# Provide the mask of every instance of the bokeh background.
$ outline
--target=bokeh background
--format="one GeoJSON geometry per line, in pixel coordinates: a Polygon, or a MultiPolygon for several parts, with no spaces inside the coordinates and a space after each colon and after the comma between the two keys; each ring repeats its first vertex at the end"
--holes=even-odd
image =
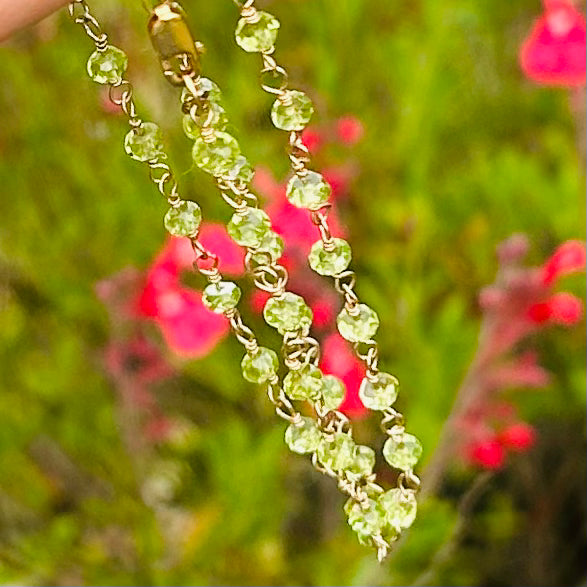
{"type": "MultiPolygon", "coordinates": [[[[565,75],[542,84],[520,68],[519,53],[537,19],[557,3],[524,0],[438,2],[431,0],[258,0],[281,20],[277,59],[289,69],[292,86],[309,92],[317,107],[307,142],[334,188],[339,230],[352,242],[360,296],[380,313],[382,365],[402,381],[400,407],[425,448],[421,468],[425,489],[418,520],[383,565],[355,539],[342,514],[343,496],[302,457],[290,454],[283,441],[284,424],[275,417],[262,391],[240,379],[241,347],[206,315],[177,343],[156,310],[146,308],[145,290],[161,257],[171,253],[161,220],[167,207],[149,181],[145,168],[127,157],[121,147],[127,124],[84,70],[92,45],[63,12],[14,37],[0,49],[0,584],[25,585],[586,585],[585,326],[582,316],[585,216],[585,110],[582,83],[565,75]]],[[[259,59],[241,52],[232,39],[238,12],[231,1],[184,1],[193,29],[205,45],[204,72],[221,86],[234,133],[257,172],[256,189],[286,237],[293,289],[311,298],[318,324],[314,333],[330,348],[331,370],[343,370],[349,387],[347,405],[359,436],[379,449],[383,441],[377,421],[357,405],[352,359],[332,332],[337,307],[328,282],[310,274],[300,256],[309,241],[292,230],[282,187],[287,175],[284,135],[272,129],[268,116],[271,100],[258,86],[259,59]]],[[[141,113],[161,126],[185,198],[198,199],[210,223],[225,223],[231,216],[207,177],[190,162],[190,142],[183,136],[177,92],[163,80],[145,32],[147,14],[141,1],[95,0],[93,8],[114,43],[125,50],[141,113]]],[[[244,313],[265,344],[279,344],[259,315],[262,302],[243,276],[244,313]]],[[[178,272],[177,288],[202,289],[201,278],[178,272]]],[[[219,226],[210,225],[211,237],[229,258],[232,253],[219,226]]],[[[393,481],[383,462],[377,466],[386,483],[393,481]]]]}

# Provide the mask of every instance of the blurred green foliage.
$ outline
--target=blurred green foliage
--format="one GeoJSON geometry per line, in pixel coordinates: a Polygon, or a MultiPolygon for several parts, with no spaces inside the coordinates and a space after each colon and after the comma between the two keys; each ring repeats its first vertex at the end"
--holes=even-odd
{"type": "MultiPolygon", "coordinates": [[[[549,390],[516,397],[542,438],[530,454],[516,458],[491,483],[471,515],[462,541],[445,547],[457,517],[456,503],[472,477],[462,470],[441,494],[423,504],[421,516],[389,562],[379,566],[372,554],[356,543],[341,514],[342,496],[303,459],[289,454],[282,441],[283,431],[263,397],[239,378],[239,345],[228,339],[206,359],[179,366],[182,373],[157,389],[157,398],[168,414],[184,417],[190,433],[182,441],[134,453],[124,435],[129,411],[103,369],[100,355],[111,334],[107,312],[94,293],[95,283],[130,265],[145,268],[163,242],[164,202],[156,196],[143,167],[129,160],[120,146],[126,123],[100,107],[100,89],[85,76],[85,62],[92,46],[63,13],[0,48],[0,424],[0,583],[35,585],[577,585],[584,571],[585,540],[577,526],[585,515],[584,327],[553,330],[536,338],[541,360],[555,374],[549,390]]],[[[258,3],[281,18],[278,58],[289,68],[293,86],[309,91],[317,106],[317,124],[351,112],[364,123],[367,135],[352,154],[360,172],[349,199],[339,209],[351,235],[361,297],[380,312],[382,361],[402,380],[401,406],[429,458],[460,382],[475,351],[480,314],[476,302],[478,291],[495,278],[495,245],[515,231],[530,234],[537,265],[564,239],[585,237],[581,137],[584,114],[567,91],[540,88],[523,79],[517,64],[517,50],[540,6],[536,0],[505,1],[268,0],[258,3]]],[[[221,86],[236,135],[252,163],[266,165],[281,179],[287,173],[282,134],[272,131],[267,115],[271,100],[257,88],[258,60],[237,49],[231,37],[237,14],[231,1],[184,1],[194,29],[205,44],[204,71],[221,86]]],[[[130,73],[141,109],[161,125],[185,196],[199,199],[207,218],[225,222],[229,216],[208,178],[191,166],[189,144],[181,134],[177,94],[161,77],[144,29],[146,14],[141,2],[100,1],[93,7],[114,42],[129,54],[130,73]]],[[[360,433],[380,444],[375,421],[360,424],[360,433]]],[[[584,284],[570,279],[569,288],[584,297],[584,284]]]]}

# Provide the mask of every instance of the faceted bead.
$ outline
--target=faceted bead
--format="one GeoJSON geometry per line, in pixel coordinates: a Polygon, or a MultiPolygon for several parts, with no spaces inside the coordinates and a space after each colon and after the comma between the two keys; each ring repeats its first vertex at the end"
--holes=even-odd
{"type": "MultiPolygon", "coordinates": [[[[261,243],[257,248],[256,251],[260,253],[267,253],[273,262],[275,262],[282,256],[284,249],[284,241],[278,234],[270,230],[266,234],[261,243]]],[[[267,260],[264,255],[258,255],[258,259],[260,263],[265,264],[267,260]]]]}
{"type": "Polygon", "coordinates": [[[238,181],[249,184],[253,178],[254,172],[248,160],[241,154],[237,159],[235,164],[232,169],[227,172],[223,177],[228,180],[234,181],[238,181]]]}
{"type": "Polygon", "coordinates": [[[183,128],[185,135],[194,140],[200,137],[202,127],[206,124],[217,131],[222,131],[226,128],[228,121],[225,110],[220,106],[211,102],[210,107],[202,112],[197,111],[194,120],[190,114],[183,115],[183,128]],[[210,110],[213,114],[210,116],[210,110]]]}
{"type": "Polygon", "coordinates": [[[376,459],[375,451],[369,447],[362,445],[356,445],[355,452],[352,464],[349,466],[348,471],[350,477],[361,477],[370,475],[373,471],[375,465],[376,459]]]}
{"type": "Polygon", "coordinates": [[[327,250],[322,241],[317,241],[312,247],[308,258],[311,268],[320,275],[334,276],[342,272],[348,268],[351,260],[351,249],[349,245],[345,240],[338,238],[333,238],[334,246],[332,250],[327,250]]]}
{"type": "Polygon", "coordinates": [[[272,350],[265,347],[259,347],[255,354],[247,354],[242,358],[241,366],[243,377],[248,381],[255,383],[263,383],[269,380],[276,374],[278,367],[278,358],[276,353],[272,350]]]}
{"type": "Polygon", "coordinates": [[[264,212],[256,208],[247,207],[243,214],[239,213],[234,213],[227,226],[227,230],[232,239],[239,245],[247,247],[257,247],[262,241],[267,233],[270,229],[270,217],[264,212]]]}
{"type": "Polygon", "coordinates": [[[273,123],[277,128],[288,131],[296,131],[303,130],[310,120],[314,110],[312,102],[308,96],[304,93],[296,90],[287,90],[283,97],[276,100],[272,108],[271,117],[273,123]]]}
{"type": "Polygon", "coordinates": [[[201,136],[195,141],[192,153],[193,159],[197,166],[206,172],[216,176],[222,176],[232,170],[236,163],[240,154],[240,148],[235,138],[229,134],[224,132],[217,132],[211,142],[206,142],[201,136]]]}
{"type": "Polygon", "coordinates": [[[126,134],[124,142],[124,146],[126,153],[136,160],[143,162],[152,160],[164,155],[164,150],[161,130],[156,124],[149,122],[143,122],[137,129],[133,129],[126,134]]]}
{"type": "Polygon", "coordinates": [[[375,334],[379,326],[379,319],[374,310],[364,304],[358,304],[358,311],[356,315],[351,315],[345,307],[340,313],[337,318],[337,324],[339,332],[343,338],[351,342],[365,342],[371,339],[375,334]]]}
{"type": "Polygon", "coordinates": [[[384,512],[377,502],[371,498],[364,509],[359,502],[349,499],[344,507],[350,527],[358,534],[364,536],[370,536],[379,533],[385,525],[386,521],[384,512]]]}
{"type": "Polygon", "coordinates": [[[397,400],[399,382],[395,377],[387,373],[379,372],[375,377],[373,381],[366,376],[362,382],[359,391],[359,396],[364,406],[372,410],[384,410],[392,405],[397,400]]]}
{"type": "Polygon", "coordinates": [[[321,439],[321,432],[313,419],[306,417],[302,417],[302,425],[297,425],[294,423],[290,424],[286,430],[285,435],[285,441],[291,451],[301,454],[305,454],[314,452],[320,443],[321,439]]]}
{"type": "Polygon", "coordinates": [[[204,98],[209,101],[217,104],[221,103],[222,99],[222,94],[220,89],[218,85],[210,79],[205,77],[200,77],[198,84],[198,89],[204,91],[204,98]]]}
{"type": "Polygon", "coordinates": [[[290,292],[286,292],[278,297],[273,297],[268,300],[263,311],[264,318],[269,325],[277,329],[279,333],[283,335],[286,331],[306,330],[310,327],[313,317],[312,311],[301,297],[290,292]]]}
{"type": "Polygon", "coordinates": [[[383,454],[386,461],[393,467],[405,471],[410,470],[415,466],[422,454],[423,450],[422,445],[416,437],[410,434],[404,433],[398,437],[392,436],[385,443],[383,449],[383,454]]]}
{"type": "Polygon", "coordinates": [[[259,19],[256,23],[248,22],[246,18],[241,18],[238,22],[235,34],[237,44],[243,49],[248,52],[264,52],[268,51],[274,46],[280,25],[279,21],[272,15],[263,11],[258,11],[257,15],[259,19]]]}
{"type": "Polygon", "coordinates": [[[196,235],[201,223],[202,215],[200,207],[195,202],[189,201],[181,201],[177,207],[171,207],[164,216],[164,225],[167,231],[172,235],[178,237],[184,237],[196,235]]]}
{"type": "Polygon", "coordinates": [[[322,374],[320,370],[313,365],[309,364],[295,371],[290,371],[285,377],[283,381],[283,390],[290,399],[303,401],[304,400],[316,400],[320,395],[322,387],[322,374]]]}
{"type": "Polygon", "coordinates": [[[343,382],[333,375],[324,375],[322,379],[322,385],[321,392],[324,405],[327,410],[335,410],[339,407],[343,400],[346,392],[346,389],[343,382]]]}
{"type": "Polygon", "coordinates": [[[318,457],[321,463],[326,467],[335,471],[341,471],[353,465],[355,444],[353,440],[347,435],[343,433],[335,433],[333,440],[328,440],[323,438],[317,450],[318,457]]]}
{"type": "Polygon", "coordinates": [[[407,528],[411,526],[416,518],[417,510],[417,501],[414,492],[410,491],[402,492],[400,489],[396,488],[383,493],[379,498],[379,502],[385,513],[387,522],[399,531],[402,528],[407,528]]]}
{"type": "Polygon", "coordinates": [[[331,186],[324,180],[322,175],[314,171],[307,171],[301,175],[295,174],[289,181],[286,190],[286,196],[290,203],[299,208],[318,209],[328,201],[331,193],[331,186]]]}
{"type": "Polygon", "coordinates": [[[221,281],[216,283],[212,283],[205,287],[202,298],[203,303],[211,310],[216,313],[221,314],[236,307],[241,297],[241,290],[235,283],[226,281],[221,281]]]}
{"type": "Polygon", "coordinates": [[[104,51],[94,51],[87,62],[87,71],[92,80],[101,84],[116,84],[121,81],[127,68],[128,60],[127,56],[123,51],[112,45],[108,45],[104,51]]]}

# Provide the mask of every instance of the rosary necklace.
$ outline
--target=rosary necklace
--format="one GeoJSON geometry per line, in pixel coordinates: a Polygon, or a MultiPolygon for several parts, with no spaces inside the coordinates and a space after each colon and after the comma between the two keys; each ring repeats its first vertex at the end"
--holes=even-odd
{"type": "Polygon", "coordinates": [[[74,22],[81,25],[96,47],[86,64],[90,79],[109,88],[109,98],[126,114],[130,128],[124,139],[124,150],[132,158],[148,165],[150,179],[170,205],[163,222],[171,236],[189,238],[195,254],[193,268],[207,280],[202,300],[211,311],[224,315],[245,351],[241,366],[244,379],[264,386],[277,415],[288,423],[284,441],[293,452],[310,456],[314,469],[336,480],[340,490],[349,497],[343,508],[349,524],[361,543],[376,549],[379,560],[383,560],[402,531],[413,523],[417,509],[416,494],[421,483],[413,471],[423,451],[418,439],[405,431],[404,416],[393,407],[400,386],[395,376],[379,370],[379,353],[375,335],[380,324],[376,312],[360,300],[355,290],[356,273],[349,269],[352,249],[344,239],[332,237],[328,222],[330,187],[319,172],[309,169],[310,155],[300,136],[313,115],[313,105],[307,94],[290,88],[287,71],[273,58],[280,23],[272,14],[256,9],[254,0],[233,0],[240,12],[234,37],[241,50],[261,55],[261,88],[275,98],[269,115],[275,128],[287,132],[291,175],[285,195],[294,206],[308,210],[318,235],[308,257],[309,266],[318,274],[331,277],[344,305],[337,318],[338,333],[350,343],[367,368],[358,394],[365,407],[381,413],[381,427],[386,437],[383,449],[384,460],[398,472],[396,488],[385,489],[378,483],[374,471],[376,456],[374,449],[354,442],[351,421],[337,409],[346,393],[343,382],[319,370],[320,344],[309,334],[314,315],[302,297],[287,290],[288,273],[278,262],[285,248],[281,237],[272,230],[269,217],[259,206],[258,199],[249,187],[254,172],[234,137],[225,131],[228,121],[219,87],[202,73],[202,44],[194,40],[183,8],[176,2],[165,0],[151,10],[147,29],[165,78],[180,91],[184,133],[193,140],[192,157],[198,167],[212,176],[220,195],[234,212],[226,228],[231,238],[245,250],[245,269],[256,287],[270,295],[262,313],[266,322],[283,336],[281,354],[287,373],[282,379],[278,376],[279,360],[276,351],[260,345],[251,328],[244,323],[238,308],[242,290],[233,282],[224,280],[218,268],[218,256],[197,240],[203,212],[197,203],[180,197],[178,182],[167,161],[160,127],[138,116],[131,83],[124,78],[128,59],[122,50],[109,43],[108,37],[84,0],[75,0],[67,7],[74,22]],[[310,404],[313,416],[303,416],[296,405],[310,404]]]}

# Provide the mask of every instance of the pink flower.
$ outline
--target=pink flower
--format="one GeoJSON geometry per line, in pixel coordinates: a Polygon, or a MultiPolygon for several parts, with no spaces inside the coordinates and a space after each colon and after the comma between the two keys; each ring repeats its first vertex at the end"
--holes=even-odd
{"type": "Polygon", "coordinates": [[[333,334],[322,340],[323,357],[319,366],[325,374],[333,374],[342,380],[347,390],[345,397],[339,409],[348,415],[357,418],[368,416],[369,412],[363,405],[358,395],[358,391],[365,374],[365,369],[362,363],[358,360],[347,342],[337,334],[333,334]]]}
{"type": "Polygon", "coordinates": [[[223,225],[211,223],[204,223],[200,229],[199,240],[203,246],[213,253],[217,255],[219,260],[219,269],[221,273],[232,276],[240,276],[244,274],[244,250],[231,239],[223,225]]]}
{"type": "Polygon", "coordinates": [[[469,449],[468,458],[474,464],[488,470],[496,470],[501,468],[505,461],[505,452],[503,447],[497,438],[490,438],[472,445],[469,449]]]}
{"type": "Polygon", "coordinates": [[[310,305],[313,313],[313,324],[317,327],[324,327],[329,325],[333,320],[335,312],[335,308],[331,299],[327,297],[323,297],[318,299],[310,305]]]}
{"type": "Polygon", "coordinates": [[[360,120],[353,116],[344,116],[339,119],[336,124],[336,134],[339,140],[347,145],[351,145],[355,144],[361,140],[364,134],[364,127],[360,120]]]}
{"type": "Polygon", "coordinates": [[[213,313],[204,306],[199,293],[185,288],[176,287],[158,293],[156,301],[157,313],[155,320],[162,332],[164,338],[169,347],[180,356],[188,358],[200,358],[210,353],[214,348],[227,334],[229,330],[229,325],[226,319],[221,315],[213,313]]]}
{"type": "Polygon", "coordinates": [[[536,433],[533,427],[524,422],[518,422],[507,426],[499,435],[499,439],[503,447],[510,450],[519,452],[527,450],[533,446],[536,440],[536,433]]]}
{"type": "Polygon", "coordinates": [[[522,69],[527,77],[541,84],[561,86],[579,86],[585,84],[586,66],[585,62],[586,44],[586,28],[585,17],[569,1],[561,0],[549,0],[545,5],[545,12],[535,23],[530,35],[523,44],[520,53],[520,60],[522,69]]]}
{"type": "Polygon", "coordinates": [[[310,128],[306,128],[302,133],[302,141],[304,145],[308,148],[311,153],[316,153],[322,146],[324,142],[324,134],[320,131],[310,128]]]}
{"type": "Polygon", "coordinates": [[[329,184],[332,190],[332,198],[336,199],[344,195],[348,192],[350,182],[354,174],[352,169],[347,166],[337,166],[335,167],[330,167],[323,170],[322,174],[324,178],[329,184]]]}
{"type": "Polygon", "coordinates": [[[581,319],[583,311],[583,304],[581,300],[572,294],[565,292],[561,292],[553,295],[546,301],[537,303],[531,305],[528,311],[528,316],[530,320],[538,324],[549,322],[564,325],[571,325],[575,324],[581,319]]]}
{"type": "Polygon", "coordinates": [[[550,285],[563,276],[584,270],[586,266],[586,250],[585,243],[577,240],[569,240],[559,246],[542,267],[542,282],[546,285],[550,285]]]}
{"type": "Polygon", "coordinates": [[[271,297],[270,294],[264,291],[256,289],[251,296],[250,303],[251,307],[255,312],[260,313],[262,312],[267,301],[271,297]]]}

